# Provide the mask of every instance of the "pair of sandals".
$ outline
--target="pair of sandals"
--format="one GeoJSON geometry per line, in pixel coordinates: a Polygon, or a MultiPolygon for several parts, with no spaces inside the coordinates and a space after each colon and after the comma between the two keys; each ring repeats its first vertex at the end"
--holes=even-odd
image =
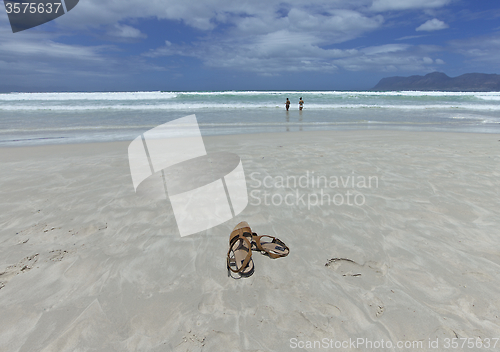
{"type": "Polygon", "coordinates": [[[287,256],[289,253],[289,249],[284,242],[274,237],[266,235],[259,236],[253,232],[247,222],[241,222],[231,231],[229,243],[230,247],[227,256],[227,262],[228,276],[230,276],[230,271],[238,274],[244,277],[250,277],[254,272],[254,264],[252,258],[252,250],[259,251],[263,254],[268,256],[273,259],[287,256]]]}

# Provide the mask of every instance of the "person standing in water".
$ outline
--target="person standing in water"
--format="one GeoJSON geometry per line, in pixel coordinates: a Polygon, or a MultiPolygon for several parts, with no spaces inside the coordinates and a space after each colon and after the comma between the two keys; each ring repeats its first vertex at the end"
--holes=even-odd
{"type": "Polygon", "coordinates": [[[286,100],[286,104],[285,102],[286,106],[286,110],[288,111],[290,106],[290,102],[288,98],[286,100]]]}
{"type": "Polygon", "coordinates": [[[302,110],[303,108],[304,100],[303,102],[302,97],[300,97],[299,104],[299,110],[302,110]]]}

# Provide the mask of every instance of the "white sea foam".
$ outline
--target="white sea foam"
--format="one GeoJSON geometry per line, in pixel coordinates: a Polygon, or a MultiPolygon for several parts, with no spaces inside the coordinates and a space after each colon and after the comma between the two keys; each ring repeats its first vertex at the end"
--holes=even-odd
{"type": "Polygon", "coordinates": [[[490,95],[476,95],[476,97],[483,100],[494,101],[500,101],[500,94],[496,95],[492,95],[494,94],[490,95]]]}
{"type": "Polygon", "coordinates": [[[500,92],[453,92],[431,91],[390,91],[386,92],[368,91],[215,91],[211,92],[83,92],[61,93],[18,93],[0,94],[0,101],[31,100],[55,100],[59,101],[64,100],[154,100],[171,99],[180,96],[260,96],[289,95],[320,96],[324,95],[343,96],[395,96],[418,97],[432,96],[433,97],[444,97],[448,96],[453,97],[469,96],[487,100],[500,100],[500,92]]]}
{"type": "MultiPolygon", "coordinates": [[[[283,108],[283,105],[256,103],[251,104],[239,103],[184,103],[173,103],[171,104],[142,104],[128,105],[124,104],[104,105],[97,105],[93,104],[85,105],[0,105],[0,110],[9,111],[65,111],[114,110],[131,110],[135,111],[148,110],[190,110],[213,109],[272,109],[283,108]]],[[[495,111],[500,111],[500,105],[486,104],[453,104],[443,103],[441,104],[424,104],[418,105],[402,104],[398,105],[394,104],[305,104],[305,110],[359,109],[380,109],[403,110],[428,110],[426,109],[441,110],[459,109],[466,110],[495,111]]]]}
{"type": "Polygon", "coordinates": [[[90,93],[20,93],[0,94],[0,101],[63,101],[86,100],[94,100],[98,101],[115,100],[119,101],[124,100],[154,100],[171,99],[176,97],[178,93],[166,92],[94,92],[90,93]]]}

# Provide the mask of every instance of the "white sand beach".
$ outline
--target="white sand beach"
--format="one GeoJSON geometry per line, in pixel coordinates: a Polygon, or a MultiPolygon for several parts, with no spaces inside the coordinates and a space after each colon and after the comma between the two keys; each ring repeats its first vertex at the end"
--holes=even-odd
{"type": "Polygon", "coordinates": [[[366,343],[386,343],[382,351],[409,351],[454,350],[445,346],[455,340],[462,350],[491,350],[500,348],[500,135],[492,134],[382,131],[373,130],[276,133],[204,137],[207,152],[231,152],[240,156],[245,171],[250,202],[244,211],[232,220],[201,233],[180,238],[169,201],[147,201],[134,194],[127,157],[128,143],[82,144],[0,149],[1,175],[0,234],[0,351],[312,351],[332,350],[355,351],[373,350],[366,343]],[[278,237],[290,247],[289,256],[273,260],[254,251],[255,274],[237,281],[227,276],[226,259],[230,231],[239,221],[247,221],[255,232],[278,237]],[[344,196],[343,204],[315,204],[323,194],[344,196]],[[304,187],[279,184],[287,179],[302,178],[304,187]],[[328,186],[311,182],[314,176],[329,180],[328,186]],[[465,337],[474,342],[473,348],[461,348],[465,337]],[[364,344],[344,344],[353,340],[364,344]],[[351,205],[346,204],[349,191],[351,205]]]}

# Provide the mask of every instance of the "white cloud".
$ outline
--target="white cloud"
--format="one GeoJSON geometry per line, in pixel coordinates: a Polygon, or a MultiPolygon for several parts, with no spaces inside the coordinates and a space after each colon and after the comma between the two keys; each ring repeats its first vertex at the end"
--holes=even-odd
{"type": "Polygon", "coordinates": [[[403,44],[386,44],[388,45],[375,46],[369,47],[362,50],[362,52],[368,55],[374,55],[384,53],[390,53],[394,52],[407,50],[410,46],[411,45],[403,44]]]}
{"type": "Polygon", "coordinates": [[[465,56],[467,58],[472,61],[484,63],[488,65],[488,70],[493,67],[500,68],[500,33],[496,33],[492,35],[472,38],[464,40],[456,40],[450,42],[450,47],[453,51],[465,56]]]}
{"type": "Polygon", "coordinates": [[[446,5],[452,1],[450,0],[374,0],[371,9],[378,12],[399,10],[422,9],[437,8],[442,7],[446,5]]]}
{"type": "Polygon", "coordinates": [[[291,29],[297,31],[307,31],[320,32],[327,36],[343,35],[344,41],[355,37],[364,32],[378,28],[383,22],[383,17],[379,15],[372,17],[368,17],[356,11],[342,9],[330,11],[327,15],[311,13],[303,9],[292,9],[288,14],[289,23],[286,25],[291,29]]]}
{"type": "Polygon", "coordinates": [[[412,36],[406,36],[399,38],[395,39],[399,41],[413,39],[424,37],[424,35],[416,35],[412,36]]]}
{"type": "Polygon", "coordinates": [[[143,33],[139,30],[133,27],[126,25],[115,24],[107,33],[110,37],[114,37],[126,39],[140,39],[147,38],[147,35],[143,33]]]}
{"type": "Polygon", "coordinates": [[[146,2],[142,0],[109,0],[104,2],[100,0],[86,0],[78,3],[78,11],[73,11],[57,19],[57,23],[66,28],[74,28],[107,26],[137,18],[155,18],[179,21],[191,27],[205,31],[212,30],[221,23],[237,25],[237,29],[254,33],[260,30],[268,32],[273,31],[275,27],[292,26],[298,29],[313,30],[329,29],[347,32],[353,30],[357,32],[361,29],[377,27],[381,24],[382,18],[362,15],[371,0],[353,0],[348,2],[335,0],[312,0],[306,3],[296,0],[285,2],[281,0],[255,0],[251,2],[247,1],[221,0],[171,0],[167,3],[163,0],[151,0],[146,2]]]}
{"type": "Polygon", "coordinates": [[[416,46],[396,44],[390,45],[375,46],[365,48],[354,54],[341,59],[333,60],[333,63],[347,70],[356,71],[361,71],[365,70],[391,72],[396,71],[417,72],[432,69],[437,61],[428,56],[439,49],[435,47],[425,46],[416,46]]]}
{"type": "Polygon", "coordinates": [[[307,34],[310,42],[314,44],[319,44],[321,43],[326,45],[348,41],[370,31],[380,28],[384,20],[381,15],[377,15],[369,17],[353,10],[339,9],[334,9],[327,11],[314,12],[301,8],[292,8],[287,12],[286,16],[280,16],[276,13],[269,12],[252,16],[233,16],[228,21],[234,25],[234,29],[226,33],[227,37],[238,38],[242,41],[249,39],[250,40],[260,36],[271,35],[275,32],[278,37],[279,33],[288,32],[292,37],[294,33],[299,34],[307,34]]]}
{"type": "Polygon", "coordinates": [[[2,79],[0,83],[0,90],[38,91],[49,90],[64,90],[85,89],[85,85],[92,81],[92,89],[103,89],[110,88],[123,77],[134,73],[161,69],[145,63],[143,59],[130,58],[123,60],[112,57],[108,53],[117,51],[117,47],[108,45],[88,46],[59,43],[53,33],[36,30],[28,30],[13,34],[10,30],[10,27],[0,26],[0,62],[5,63],[0,66],[0,75],[2,79]]]}
{"type": "Polygon", "coordinates": [[[207,43],[201,42],[194,45],[178,45],[168,42],[162,47],[144,54],[147,57],[169,56],[176,55],[197,57],[210,67],[225,68],[256,72],[264,74],[292,71],[334,71],[337,67],[330,62],[330,59],[347,56],[352,50],[323,49],[312,43],[316,41],[315,37],[307,34],[293,33],[287,30],[284,30],[258,36],[246,43],[240,43],[236,40],[223,40],[207,43]]]}
{"type": "Polygon", "coordinates": [[[170,0],[166,2],[162,0],[110,0],[106,1],[96,0],[86,0],[79,3],[76,11],[72,11],[57,21],[66,28],[76,28],[115,24],[133,18],[153,18],[181,21],[187,25],[202,30],[210,30],[216,27],[216,20],[225,22],[225,15],[241,14],[254,15],[278,4],[262,0],[256,0],[250,3],[244,3],[227,0],[170,0]]]}
{"type": "Polygon", "coordinates": [[[435,18],[427,21],[418,27],[417,26],[416,31],[433,31],[440,30],[450,27],[445,23],[435,18]]]}
{"type": "Polygon", "coordinates": [[[60,59],[69,59],[83,62],[83,61],[95,63],[99,61],[105,61],[101,53],[105,49],[110,47],[100,46],[89,46],[73,45],[58,43],[52,40],[48,39],[48,35],[44,33],[34,32],[24,32],[14,35],[11,33],[2,31],[2,35],[0,35],[0,58],[16,60],[31,59],[34,61],[60,59]]]}
{"type": "Polygon", "coordinates": [[[296,25],[302,28],[311,28],[316,25],[323,25],[345,30],[351,27],[352,22],[363,25],[359,20],[363,13],[374,11],[378,12],[420,9],[438,9],[448,4],[453,0],[310,0],[306,2],[297,0],[261,0],[245,1],[223,0],[170,0],[166,2],[162,0],[109,0],[105,1],[97,0],[86,0],[79,3],[76,11],[71,12],[57,20],[62,25],[72,28],[116,24],[132,18],[155,18],[181,21],[187,25],[202,30],[211,30],[221,23],[237,23],[243,18],[247,18],[246,23],[253,23],[269,29],[277,22],[281,22],[275,13],[287,14],[290,19],[297,20],[296,25]],[[298,19],[295,14],[299,15],[298,19]]]}
{"type": "Polygon", "coordinates": [[[145,53],[146,57],[168,56],[177,55],[197,57],[209,67],[230,68],[257,72],[264,74],[292,71],[333,71],[338,68],[330,61],[347,56],[358,50],[343,50],[331,48],[335,44],[347,41],[381,27],[384,21],[381,15],[365,15],[358,11],[339,7],[337,2],[326,5],[320,1],[315,1],[306,8],[298,6],[280,10],[281,3],[271,1],[263,8],[256,6],[252,7],[252,15],[237,13],[226,13],[222,19],[232,26],[228,31],[191,43],[176,45],[169,42],[164,46],[145,53]]]}
{"type": "Polygon", "coordinates": [[[432,59],[429,55],[438,50],[436,47],[424,46],[413,46],[405,44],[391,44],[354,49],[325,49],[311,43],[311,39],[305,34],[292,34],[286,31],[270,35],[262,36],[254,42],[245,44],[239,46],[229,42],[215,44],[211,43],[196,45],[196,49],[190,46],[168,43],[163,47],[145,54],[150,57],[177,55],[196,57],[204,62],[207,66],[219,68],[256,72],[262,75],[266,75],[287,72],[300,72],[309,71],[332,72],[340,68],[352,71],[370,70],[379,71],[395,71],[399,70],[410,71],[428,70],[439,62],[432,59]]]}

